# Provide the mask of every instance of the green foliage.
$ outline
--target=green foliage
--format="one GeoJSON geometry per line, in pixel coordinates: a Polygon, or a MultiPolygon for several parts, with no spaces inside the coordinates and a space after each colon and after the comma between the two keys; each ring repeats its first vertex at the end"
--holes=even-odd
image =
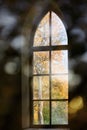
{"type": "Polygon", "coordinates": [[[44,108],[43,107],[43,112],[44,124],[49,124],[49,108],[46,104],[44,108]]]}

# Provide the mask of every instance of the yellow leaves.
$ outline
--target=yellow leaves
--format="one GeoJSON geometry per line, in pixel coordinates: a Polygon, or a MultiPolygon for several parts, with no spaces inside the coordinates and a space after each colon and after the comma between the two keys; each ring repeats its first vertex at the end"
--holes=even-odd
{"type": "Polygon", "coordinates": [[[66,76],[53,76],[52,79],[52,98],[55,99],[68,99],[68,77],[66,76]]]}

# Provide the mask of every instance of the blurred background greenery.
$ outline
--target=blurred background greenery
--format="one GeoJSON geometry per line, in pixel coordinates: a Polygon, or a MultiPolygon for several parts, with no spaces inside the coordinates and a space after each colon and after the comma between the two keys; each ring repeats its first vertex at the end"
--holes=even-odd
{"type": "MultiPolygon", "coordinates": [[[[0,0],[0,130],[21,130],[21,77],[21,47],[23,46],[24,42],[24,38],[21,33],[28,11],[31,9],[36,2],[41,0],[34,1],[36,0],[0,0]]],[[[68,37],[68,42],[70,47],[69,56],[69,88],[69,119],[71,130],[87,130],[87,0],[55,0],[60,8],[64,16],[64,23],[67,31],[68,37]]]]}

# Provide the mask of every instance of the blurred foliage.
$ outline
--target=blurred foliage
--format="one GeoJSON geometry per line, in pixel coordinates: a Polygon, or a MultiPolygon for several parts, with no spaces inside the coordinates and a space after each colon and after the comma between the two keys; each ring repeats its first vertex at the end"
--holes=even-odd
{"type": "MultiPolygon", "coordinates": [[[[41,1],[40,0],[34,1],[36,0],[0,0],[0,129],[3,130],[20,130],[21,128],[21,53],[20,48],[21,50],[21,43],[22,45],[24,44],[20,42],[22,37],[21,34],[21,30],[23,26],[27,13],[37,1],[41,1]],[[18,44],[15,43],[17,42],[18,44]]],[[[71,116],[74,117],[70,119],[70,124],[71,130],[86,130],[87,128],[87,0],[55,0],[59,6],[64,16],[64,23],[67,30],[69,42],[70,49],[69,54],[69,66],[70,70],[72,70],[76,75],[78,74],[81,79],[81,80],[78,85],[74,83],[72,91],[70,91],[70,100],[77,96],[81,96],[83,98],[84,102],[84,107],[80,110],[79,110],[75,116],[71,116]]],[[[72,77],[73,83],[74,81],[72,77]]],[[[70,84],[70,88],[72,87],[70,84]]]]}

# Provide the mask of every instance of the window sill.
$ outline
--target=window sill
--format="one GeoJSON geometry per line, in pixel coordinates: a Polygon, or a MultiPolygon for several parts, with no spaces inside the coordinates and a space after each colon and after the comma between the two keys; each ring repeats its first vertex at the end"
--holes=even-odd
{"type": "Polygon", "coordinates": [[[22,130],[70,130],[69,125],[64,125],[62,126],[56,126],[52,127],[54,126],[50,127],[49,125],[49,127],[47,126],[36,127],[38,126],[34,127],[36,126],[30,128],[26,128],[22,130]]]}

